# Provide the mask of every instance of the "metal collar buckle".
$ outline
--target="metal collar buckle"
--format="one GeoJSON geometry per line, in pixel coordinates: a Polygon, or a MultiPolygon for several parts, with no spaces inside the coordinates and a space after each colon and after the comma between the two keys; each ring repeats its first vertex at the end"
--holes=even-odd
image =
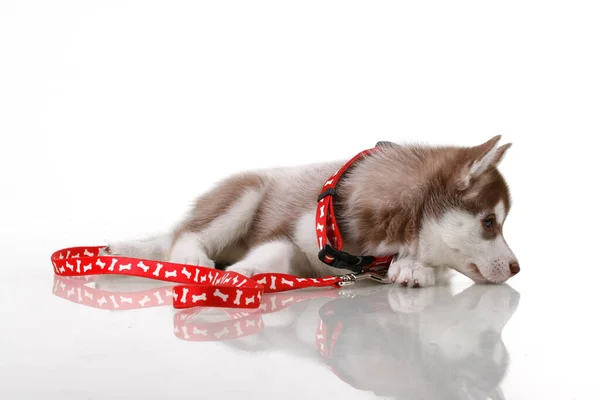
{"type": "Polygon", "coordinates": [[[353,273],[338,276],[342,279],[338,284],[340,286],[347,286],[355,283],[361,280],[370,279],[383,284],[389,284],[393,282],[387,277],[387,266],[386,268],[376,269],[370,269],[357,274],[353,273]]]}

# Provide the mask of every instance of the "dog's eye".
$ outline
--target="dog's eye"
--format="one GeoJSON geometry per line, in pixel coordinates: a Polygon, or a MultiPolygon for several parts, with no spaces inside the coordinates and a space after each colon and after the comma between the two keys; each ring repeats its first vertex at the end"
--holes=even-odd
{"type": "Polygon", "coordinates": [[[488,229],[489,229],[493,228],[495,220],[493,216],[490,216],[483,220],[484,226],[488,229]]]}

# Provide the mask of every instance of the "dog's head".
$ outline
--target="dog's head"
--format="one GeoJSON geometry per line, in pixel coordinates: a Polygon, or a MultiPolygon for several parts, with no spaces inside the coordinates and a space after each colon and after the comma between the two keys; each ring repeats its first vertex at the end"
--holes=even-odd
{"type": "Polygon", "coordinates": [[[512,144],[498,145],[501,137],[497,136],[478,146],[458,149],[454,157],[448,157],[443,179],[445,196],[444,207],[438,207],[435,217],[427,219],[424,223],[422,234],[424,249],[431,261],[446,265],[462,273],[477,282],[503,283],[520,271],[518,260],[504,238],[503,227],[511,206],[509,188],[497,168],[512,144]]]}

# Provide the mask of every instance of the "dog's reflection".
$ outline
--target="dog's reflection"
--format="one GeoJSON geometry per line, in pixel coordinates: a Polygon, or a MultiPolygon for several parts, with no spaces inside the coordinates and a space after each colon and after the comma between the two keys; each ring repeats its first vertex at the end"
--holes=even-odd
{"type": "Polygon", "coordinates": [[[297,304],[282,311],[281,320],[274,314],[270,321],[265,319],[265,328],[255,335],[226,343],[248,350],[261,351],[286,349],[299,355],[312,356],[316,345],[321,358],[338,377],[358,389],[370,391],[379,396],[406,399],[503,399],[499,386],[509,365],[509,354],[501,339],[501,333],[505,325],[515,312],[519,302],[519,293],[506,284],[501,285],[474,285],[454,295],[448,286],[421,289],[417,290],[387,286],[372,293],[357,290],[350,296],[327,301],[319,299],[297,304]]]}
{"type": "MultiPolygon", "coordinates": [[[[354,289],[303,291],[268,294],[263,297],[260,309],[250,310],[201,309],[197,308],[175,312],[174,328],[177,338],[193,341],[218,340],[236,348],[254,352],[284,351],[326,363],[339,378],[358,389],[370,391],[379,396],[406,399],[502,399],[500,384],[508,367],[509,355],[501,339],[502,330],[519,305],[519,293],[506,284],[500,285],[473,285],[455,295],[450,285],[420,289],[400,288],[396,286],[358,285],[354,289]]],[[[147,280],[100,281],[91,286],[89,280],[55,277],[53,291],[57,296],[92,307],[116,310],[165,306],[170,305],[170,286],[149,288],[147,280]]]]}

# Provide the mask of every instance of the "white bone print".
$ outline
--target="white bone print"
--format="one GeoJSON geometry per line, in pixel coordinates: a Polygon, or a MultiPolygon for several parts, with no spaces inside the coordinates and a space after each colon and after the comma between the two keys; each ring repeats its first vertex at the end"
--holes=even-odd
{"type": "Polygon", "coordinates": [[[130,270],[131,270],[131,263],[123,265],[121,265],[119,267],[119,271],[130,270]]]}
{"type": "Polygon", "coordinates": [[[219,339],[229,333],[229,330],[226,326],[224,329],[219,332],[215,333],[214,336],[218,339],[219,339]]]}
{"type": "Polygon", "coordinates": [[[183,326],[182,329],[182,331],[184,335],[184,339],[188,340],[189,338],[190,340],[190,337],[187,331],[187,326],[183,326]]]}
{"type": "Polygon", "coordinates": [[[270,289],[272,290],[276,290],[276,284],[275,286],[276,281],[276,277],[275,276],[271,276],[271,282],[270,289]]]}
{"type": "Polygon", "coordinates": [[[258,283],[262,285],[264,285],[268,282],[267,281],[266,277],[261,278],[263,279],[257,280],[257,284],[258,283]]]}
{"type": "Polygon", "coordinates": [[[117,309],[120,307],[118,303],[116,301],[115,296],[111,295],[110,297],[109,295],[109,298],[113,304],[113,306],[116,310],[117,309]]]}
{"type": "Polygon", "coordinates": [[[325,186],[330,185],[333,183],[333,179],[329,179],[331,180],[326,181],[325,186]]]}
{"type": "Polygon", "coordinates": [[[119,261],[116,259],[112,259],[112,261],[110,267],[107,269],[110,271],[114,271],[114,268],[116,264],[119,261]]]}
{"type": "Polygon", "coordinates": [[[294,285],[294,282],[289,280],[286,280],[286,279],[282,277],[281,280],[282,284],[285,284],[291,287],[295,286],[294,285]]]}
{"type": "Polygon", "coordinates": [[[73,288],[71,288],[67,293],[67,298],[68,298],[75,294],[75,292],[73,288]]]}
{"type": "Polygon", "coordinates": [[[282,303],[281,303],[284,308],[288,303],[295,301],[294,300],[294,296],[292,296],[284,300],[282,300],[282,303]]]}
{"type": "Polygon", "coordinates": [[[321,218],[325,216],[324,210],[325,206],[323,204],[320,208],[320,218],[321,218]]]}
{"type": "Polygon", "coordinates": [[[133,299],[130,297],[126,297],[120,296],[120,302],[122,303],[133,304],[133,299]]]}
{"type": "Polygon", "coordinates": [[[145,264],[141,261],[137,264],[137,267],[141,269],[146,273],[147,273],[150,268],[151,267],[145,264]]]}
{"type": "Polygon", "coordinates": [[[316,227],[318,231],[323,232],[324,228],[324,225],[323,225],[319,223],[317,223],[317,227],[316,227]]]}
{"type": "Polygon", "coordinates": [[[201,283],[206,282],[207,278],[206,274],[205,276],[204,274],[200,279],[200,281],[201,283]]]}
{"type": "Polygon", "coordinates": [[[73,273],[74,269],[74,266],[72,265],[67,261],[66,263],[66,267],[72,271],[73,273]]]}
{"type": "Polygon", "coordinates": [[[151,299],[147,296],[144,296],[144,298],[142,300],[138,302],[140,305],[140,306],[144,307],[146,303],[150,302],[151,299]]]}
{"type": "Polygon", "coordinates": [[[107,303],[107,301],[105,297],[103,295],[103,297],[97,300],[98,305],[101,306],[102,306],[107,303]]]}
{"type": "Polygon", "coordinates": [[[76,266],[77,264],[76,271],[77,273],[81,273],[81,260],[77,259],[79,260],[76,260],[76,266]]]}
{"type": "Polygon", "coordinates": [[[197,284],[198,280],[200,269],[196,268],[194,280],[194,282],[196,282],[197,284]]]}
{"type": "Polygon", "coordinates": [[[223,302],[226,302],[229,296],[230,295],[222,293],[219,289],[216,289],[213,294],[214,294],[214,296],[221,298],[223,302]]]}
{"type": "Polygon", "coordinates": [[[237,321],[234,325],[235,329],[236,327],[237,336],[241,336],[243,334],[243,330],[241,329],[241,325],[240,321],[237,321]]]}
{"type": "Polygon", "coordinates": [[[201,295],[192,295],[192,303],[196,303],[199,301],[206,301],[207,299],[206,293],[202,293],[201,295]]]}
{"type": "Polygon", "coordinates": [[[165,278],[176,277],[177,277],[177,271],[175,270],[171,271],[165,271],[165,278]]]}
{"type": "Polygon", "coordinates": [[[84,297],[89,298],[91,300],[93,300],[93,294],[88,292],[84,288],[84,297]]]}
{"type": "Polygon", "coordinates": [[[86,249],[84,249],[84,256],[90,257],[94,256],[94,253],[90,252],[86,249]]]}
{"type": "Polygon", "coordinates": [[[163,264],[159,263],[158,262],[155,270],[152,274],[154,276],[158,277],[159,275],[160,270],[163,268],[163,264]]]}
{"type": "Polygon", "coordinates": [[[61,266],[60,268],[59,266],[59,271],[61,274],[65,273],[65,268],[61,266]]]}
{"type": "Polygon", "coordinates": [[[182,274],[186,276],[189,279],[191,279],[191,275],[192,275],[190,271],[189,271],[184,267],[182,271],[182,274]]]}
{"type": "Polygon", "coordinates": [[[189,291],[189,289],[187,288],[183,288],[182,292],[181,303],[184,303],[184,305],[187,301],[187,295],[189,291]]]}
{"type": "Polygon", "coordinates": [[[106,265],[106,263],[102,262],[99,258],[96,262],[96,265],[100,267],[103,270],[106,265]]]}
{"type": "Polygon", "coordinates": [[[92,268],[92,264],[90,263],[88,264],[83,266],[83,271],[84,273],[90,271],[92,268]]]}
{"type": "Polygon", "coordinates": [[[78,302],[80,302],[80,304],[83,300],[81,292],[81,288],[79,286],[77,289],[78,298],[78,302]]]}
{"type": "Polygon", "coordinates": [[[253,296],[249,297],[246,297],[245,300],[245,305],[248,305],[254,303],[255,299],[255,297],[253,296]]]}
{"type": "Polygon", "coordinates": [[[303,282],[307,280],[306,278],[296,278],[297,282],[303,282]]]}
{"type": "Polygon", "coordinates": [[[247,279],[245,279],[237,285],[237,287],[241,287],[243,285],[247,282],[247,279]]]}
{"type": "Polygon", "coordinates": [[[157,300],[158,304],[164,304],[164,301],[160,295],[160,291],[157,291],[153,293],[153,294],[157,300]]]}
{"type": "Polygon", "coordinates": [[[206,337],[208,333],[207,330],[199,330],[198,328],[194,327],[192,333],[195,335],[201,335],[206,337]]]}
{"type": "Polygon", "coordinates": [[[236,305],[240,305],[240,300],[243,293],[243,291],[241,290],[236,290],[236,297],[233,303],[236,305]]]}

